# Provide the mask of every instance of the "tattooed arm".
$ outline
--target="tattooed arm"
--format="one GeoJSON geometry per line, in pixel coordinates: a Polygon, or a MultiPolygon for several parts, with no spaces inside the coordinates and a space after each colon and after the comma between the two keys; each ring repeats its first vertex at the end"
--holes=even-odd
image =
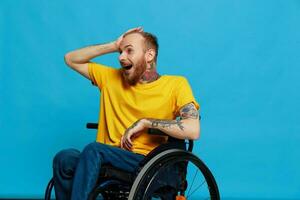
{"type": "Polygon", "coordinates": [[[184,139],[190,139],[195,140],[199,138],[200,130],[199,114],[194,104],[190,103],[184,106],[180,109],[179,114],[180,119],[176,120],[147,119],[143,119],[139,120],[126,130],[121,140],[121,148],[124,148],[130,150],[132,146],[132,139],[138,136],[144,130],[148,128],[153,128],[158,129],[171,136],[175,138],[184,139]]]}
{"type": "Polygon", "coordinates": [[[189,103],[181,108],[179,114],[180,119],[174,120],[166,120],[150,119],[146,119],[146,127],[149,128],[153,128],[158,129],[173,137],[181,139],[190,139],[195,140],[199,138],[200,130],[199,114],[194,104],[193,103],[189,103]]]}

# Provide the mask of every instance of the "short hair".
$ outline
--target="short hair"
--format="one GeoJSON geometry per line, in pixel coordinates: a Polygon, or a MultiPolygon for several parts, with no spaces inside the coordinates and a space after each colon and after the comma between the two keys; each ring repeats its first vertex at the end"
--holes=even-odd
{"type": "Polygon", "coordinates": [[[127,35],[134,33],[138,33],[138,34],[142,35],[145,40],[145,46],[147,50],[150,49],[154,49],[156,54],[154,59],[156,63],[157,59],[159,46],[157,38],[154,34],[147,32],[134,31],[132,32],[131,32],[124,34],[124,38],[127,35]]]}

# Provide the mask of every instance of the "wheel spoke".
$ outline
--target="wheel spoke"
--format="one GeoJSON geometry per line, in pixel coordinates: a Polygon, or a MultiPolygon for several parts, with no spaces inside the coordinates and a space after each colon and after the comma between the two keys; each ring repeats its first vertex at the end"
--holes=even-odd
{"type": "Polygon", "coordinates": [[[193,190],[193,191],[190,195],[189,194],[187,198],[189,198],[189,196],[190,196],[200,188],[206,181],[204,180],[197,188],[193,190]]]}
{"type": "Polygon", "coordinates": [[[197,177],[198,170],[197,170],[195,175],[194,176],[192,181],[191,186],[189,189],[187,196],[189,196],[190,192],[190,189],[191,191],[196,175],[197,177]]]}

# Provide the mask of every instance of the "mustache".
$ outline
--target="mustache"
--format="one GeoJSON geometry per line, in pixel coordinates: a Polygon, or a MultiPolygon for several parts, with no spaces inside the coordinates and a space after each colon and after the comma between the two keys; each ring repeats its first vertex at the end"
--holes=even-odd
{"type": "Polygon", "coordinates": [[[123,67],[130,66],[128,65],[133,65],[133,63],[131,62],[124,62],[120,61],[120,65],[123,67]]]}

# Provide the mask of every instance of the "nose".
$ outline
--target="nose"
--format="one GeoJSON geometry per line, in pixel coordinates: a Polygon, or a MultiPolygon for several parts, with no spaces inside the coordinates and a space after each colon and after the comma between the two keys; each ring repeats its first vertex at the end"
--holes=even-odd
{"type": "Polygon", "coordinates": [[[119,60],[120,62],[125,61],[125,57],[124,53],[121,53],[119,56],[119,60]]]}

